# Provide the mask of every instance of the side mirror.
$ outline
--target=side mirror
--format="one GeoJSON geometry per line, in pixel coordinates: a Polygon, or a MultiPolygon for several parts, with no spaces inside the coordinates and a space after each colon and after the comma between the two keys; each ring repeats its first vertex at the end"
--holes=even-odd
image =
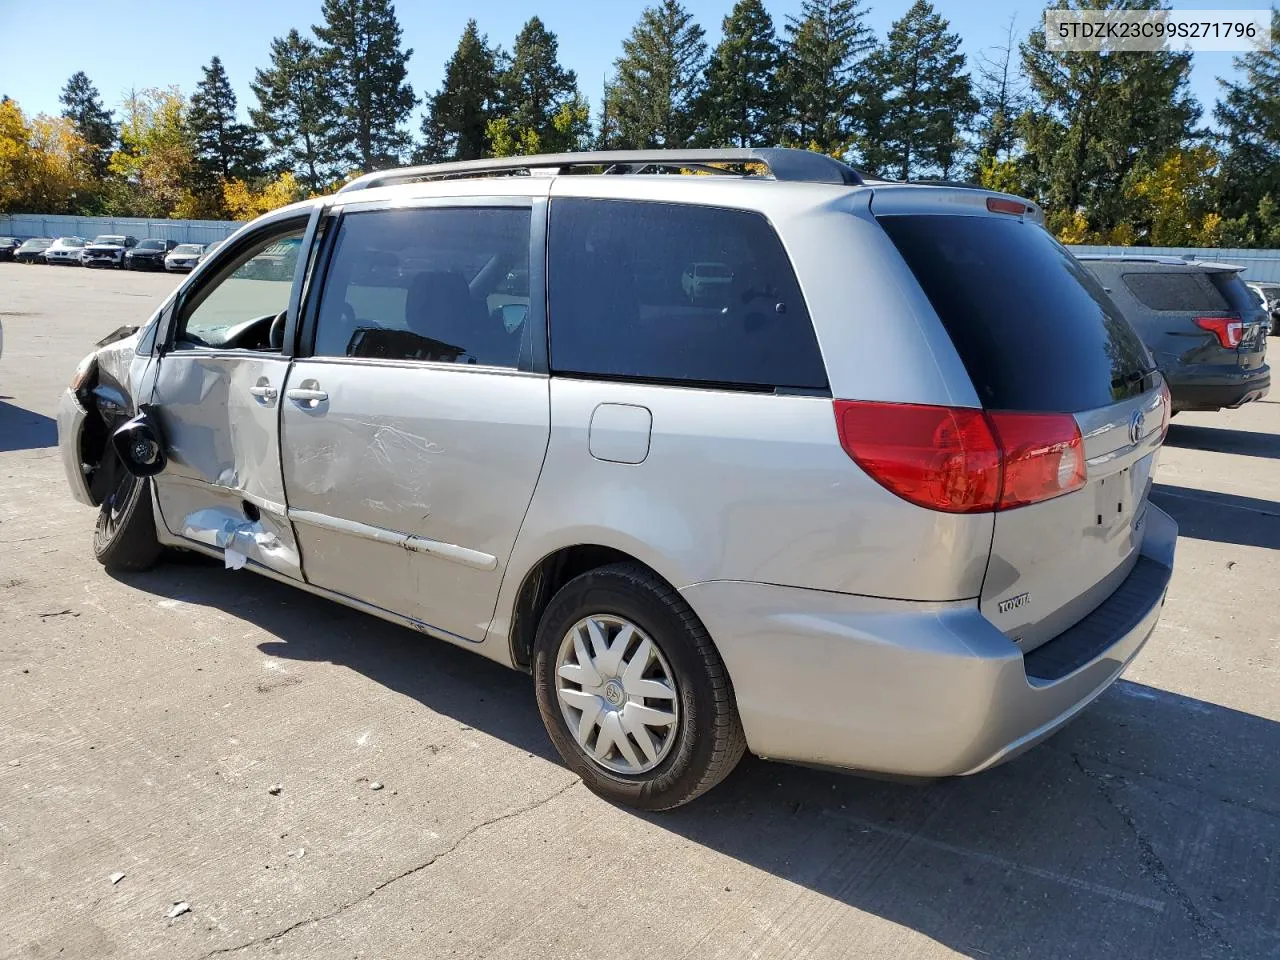
{"type": "Polygon", "coordinates": [[[144,407],[142,412],[113,433],[111,439],[115,452],[128,472],[137,477],[150,477],[162,471],[167,463],[162,435],[153,415],[144,407]]]}

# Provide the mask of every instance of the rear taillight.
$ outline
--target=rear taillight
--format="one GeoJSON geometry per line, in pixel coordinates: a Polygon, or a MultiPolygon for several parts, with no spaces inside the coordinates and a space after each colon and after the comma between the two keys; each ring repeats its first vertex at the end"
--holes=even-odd
{"type": "Polygon", "coordinates": [[[1079,489],[1085,483],[1086,472],[1081,435],[1073,417],[1063,414],[988,413],[980,410],[926,405],[837,400],[833,403],[841,446],[872,478],[903,499],[931,509],[953,513],[987,512],[1035,503],[1079,489]]]}
{"type": "Polygon", "coordinates": [[[1002,453],[1003,475],[998,509],[1009,509],[1053,498],[1082,488],[1086,480],[1086,468],[1081,434],[1074,418],[1068,414],[993,412],[988,414],[1002,453]]]}
{"type": "Polygon", "coordinates": [[[1243,321],[1238,317],[1195,317],[1194,321],[1196,325],[1203,329],[1214,333],[1222,347],[1228,349],[1236,349],[1242,341],[1244,326],[1243,321]]]}

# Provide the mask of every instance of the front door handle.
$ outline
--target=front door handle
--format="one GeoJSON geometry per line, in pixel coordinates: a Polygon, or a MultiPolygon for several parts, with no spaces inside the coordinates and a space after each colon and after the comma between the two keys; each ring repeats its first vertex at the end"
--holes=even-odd
{"type": "Polygon", "coordinates": [[[322,390],[311,388],[291,388],[286,391],[286,395],[289,399],[302,404],[312,404],[322,402],[328,400],[328,393],[322,390]]]}
{"type": "Polygon", "coordinates": [[[249,393],[253,396],[264,401],[269,402],[274,401],[278,395],[277,389],[268,385],[256,385],[249,388],[249,393]]]}

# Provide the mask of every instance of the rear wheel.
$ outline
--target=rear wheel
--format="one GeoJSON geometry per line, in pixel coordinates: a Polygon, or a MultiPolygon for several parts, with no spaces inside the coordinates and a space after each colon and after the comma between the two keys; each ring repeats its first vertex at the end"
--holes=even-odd
{"type": "Polygon", "coordinates": [[[148,479],[135,477],[122,470],[122,476],[116,487],[101,505],[94,532],[93,546],[96,559],[111,571],[139,571],[151,568],[159,557],[162,549],[156,537],[152,504],[151,485],[148,479]]]}
{"type": "Polygon", "coordinates": [[[648,810],[671,809],[695,798],[728,776],[745,751],[745,740],[725,666],[701,622],[675,590],[642,565],[624,562],[590,571],[567,583],[552,600],[541,621],[534,646],[534,675],[539,710],[551,739],[565,761],[590,789],[613,801],[648,810]]]}

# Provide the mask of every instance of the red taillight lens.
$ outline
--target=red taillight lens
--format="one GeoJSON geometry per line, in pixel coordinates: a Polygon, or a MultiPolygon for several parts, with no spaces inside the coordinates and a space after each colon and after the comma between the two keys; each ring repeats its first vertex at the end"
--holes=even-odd
{"type": "Polygon", "coordinates": [[[924,507],[952,513],[986,512],[995,508],[999,495],[1000,455],[983,411],[935,406],[836,400],[834,405],[841,446],[869,475],[898,496],[924,507]]]}
{"type": "Polygon", "coordinates": [[[1197,317],[1193,320],[1197,326],[1215,334],[1221,346],[1227,349],[1236,349],[1241,343],[1244,327],[1243,321],[1237,317],[1197,317]]]}
{"type": "Polygon", "coordinates": [[[1082,438],[1073,416],[1060,414],[987,413],[980,410],[926,405],[837,400],[833,403],[841,446],[872,478],[903,499],[931,509],[953,513],[971,513],[1007,509],[1053,498],[1083,487],[1086,477],[1082,438]]]}
{"type": "Polygon", "coordinates": [[[1074,417],[1064,414],[1044,414],[993,412],[988,414],[1003,455],[1003,479],[998,509],[1008,509],[1050,499],[1081,488],[1085,484],[1086,472],[1082,438],[1074,417]]]}

